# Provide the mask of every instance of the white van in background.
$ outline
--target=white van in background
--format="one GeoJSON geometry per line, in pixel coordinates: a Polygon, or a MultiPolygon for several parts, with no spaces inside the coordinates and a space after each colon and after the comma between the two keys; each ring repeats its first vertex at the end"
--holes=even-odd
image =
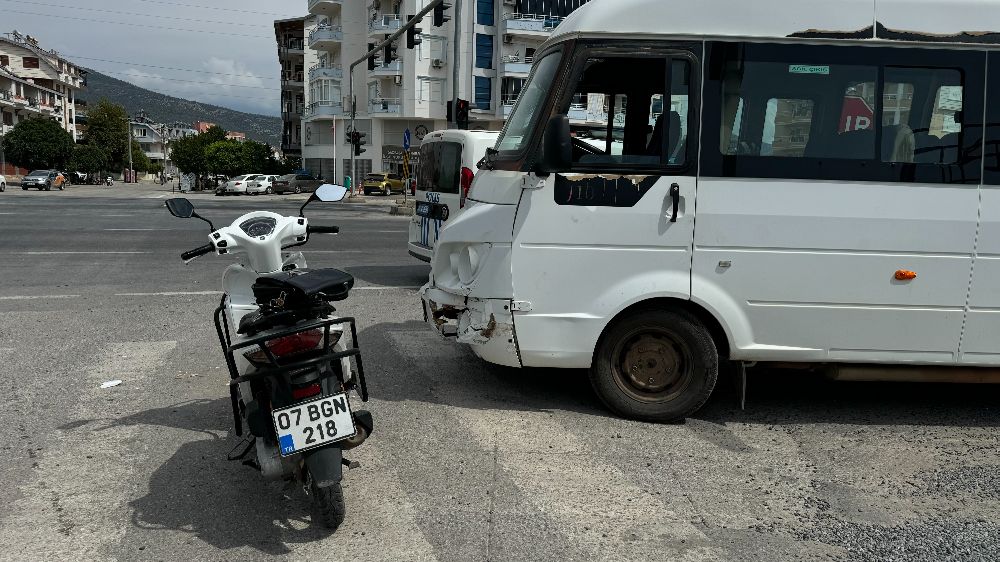
{"type": "Polygon", "coordinates": [[[496,143],[500,132],[456,130],[443,130],[430,133],[423,140],[420,152],[420,163],[417,172],[415,197],[416,201],[416,212],[410,224],[408,249],[411,255],[423,261],[430,262],[438,235],[445,222],[463,208],[477,170],[477,164],[496,143]]]}

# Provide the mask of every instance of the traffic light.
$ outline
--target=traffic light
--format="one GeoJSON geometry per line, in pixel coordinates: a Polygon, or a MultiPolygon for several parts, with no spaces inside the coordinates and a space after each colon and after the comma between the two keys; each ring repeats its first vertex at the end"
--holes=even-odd
{"type": "Polygon", "coordinates": [[[442,27],[446,22],[450,21],[451,17],[446,15],[444,12],[452,7],[451,3],[443,2],[434,7],[433,18],[433,27],[442,27]]]}
{"type": "Polygon", "coordinates": [[[357,131],[353,131],[351,134],[351,144],[353,145],[354,155],[359,156],[367,150],[362,148],[361,147],[363,141],[367,134],[357,131]]]}
{"type": "Polygon", "coordinates": [[[469,127],[469,114],[470,104],[468,100],[458,99],[457,101],[455,115],[457,128],[467,130],[469,127]]]}
{"type": "MultiPolygon", "coordinates": [[[[414,26],[407,30],[407,49],[413,49],[422,42],[422,38],[418,36],[422,33],[422,29],[414,26]]],[[[407,21],[412,20],[412,16],[407,16],[407,21]]]]}
{"type": "MultiPolygon", "coordinates": [[[[368,58],[368,71],[374,71],[376,67],[376,58],[374,54],[368,58]]],[[[374,50],[376,45],[373,43],[368,43],[368,48],[367,52],[374,50]]]]}
{"type": "Polygon", "coordinates": [[[383,51],[383,66],[387,66],[391,64],[396,58],[396,50],[393,44],[392,43],[385,45],[383,51]]]}

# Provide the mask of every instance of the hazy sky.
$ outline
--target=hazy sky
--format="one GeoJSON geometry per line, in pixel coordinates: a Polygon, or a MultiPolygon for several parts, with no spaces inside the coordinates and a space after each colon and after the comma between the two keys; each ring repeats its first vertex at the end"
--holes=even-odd
{"type": "Polygon", "coordinates": [[[307,0],[0,0],[0,34],[14,30],[37,38],[41,47],[57,50],[73,62],[155,91],[244,111],[274,115],[279,114],[280,84],[273,20],[306,14],[307,0]]]}

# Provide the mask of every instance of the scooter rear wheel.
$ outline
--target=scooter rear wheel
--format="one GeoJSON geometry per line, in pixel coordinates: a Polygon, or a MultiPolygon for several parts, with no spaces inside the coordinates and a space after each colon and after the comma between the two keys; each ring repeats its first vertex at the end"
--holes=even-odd
{"type": "Polygon", "coordinates": [[[346,507],[342,487],[339,482],[331,486],[319,487],[314,481],[311,486],[311,495],[314,522],[320,523],[325,527],[335,531],[343,522],[346,516],[346,507]]]}

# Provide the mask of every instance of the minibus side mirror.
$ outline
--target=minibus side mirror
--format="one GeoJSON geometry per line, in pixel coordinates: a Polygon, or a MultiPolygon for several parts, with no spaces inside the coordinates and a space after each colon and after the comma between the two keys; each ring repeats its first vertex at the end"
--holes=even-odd
{"type": "Polygon", "coordinates": [[[572,144],[569,119],[567,115],[557,115],[550,118],[545,129],[542,142],[542,152],[541,157],[536,166],[537,172],[545,174],[557,172],[563,172],[569,170],[572,164],[572,144]]]}

